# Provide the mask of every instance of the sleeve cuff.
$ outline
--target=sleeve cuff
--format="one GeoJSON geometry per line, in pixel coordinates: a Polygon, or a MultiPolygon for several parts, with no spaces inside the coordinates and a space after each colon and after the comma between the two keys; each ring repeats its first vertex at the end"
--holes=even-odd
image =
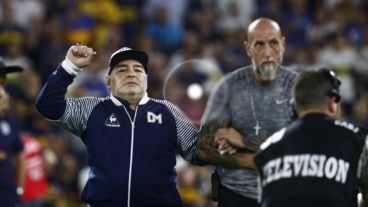
{"type": "Polygon", "coordinates": [[[68,59],[66,58],[62,63],[61,65],[62,67],[68,74],[76,76],[79,72],[83,70],[82,68],[79,68],[75,65],[68,59]]]}

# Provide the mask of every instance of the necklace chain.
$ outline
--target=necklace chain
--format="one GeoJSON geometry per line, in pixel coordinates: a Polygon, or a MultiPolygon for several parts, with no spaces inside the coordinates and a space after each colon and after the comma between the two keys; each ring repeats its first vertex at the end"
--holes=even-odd
{"type": "MultiPolygon", "coordinates": [[[[251,108],[253,117],[256,123],[256,124],[253,128],[255,131],[255,135],[257,135],[258,136],[261,129],[262,129],[257,118],[254,102],[254,98],[253,94],[255,86],[257,81],[256,81],[254,77],[254,79],[250,85],[251,85],[250,89],[251,108]]],[[[280,83],[281,82],[276,79],[274,84],[274,88],[277,88],[280,83]]]]}
{"type": "Polygon", "coordinates": [[[252,86],[250,94],[251,104],[251,108],[253,117],[256,122],[256,125],[253,127],[255,131],[255,135],[259,136],[257,135],[259,135],[259,130],[260,132],[261,128],[259,124],[259,121],[257,119],[254,103],[253,90],[252,90],[253,88],[252,86]]]}

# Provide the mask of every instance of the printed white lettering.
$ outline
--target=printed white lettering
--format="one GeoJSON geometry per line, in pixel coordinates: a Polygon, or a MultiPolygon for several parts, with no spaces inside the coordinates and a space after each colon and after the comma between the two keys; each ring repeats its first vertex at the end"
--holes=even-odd
{"type": "Polygon", "coordinates": [[[308,174],[307,175],[311,176],[315,176],[317,173],[318,168],[317,163],[317,162],[319,158],[319,156],[317,155],[312,155],[310,158],[309,166],[310,166],[308,170],[308,174]]]}
{"type": "Polygon", "coordinates": [[[305,177],[306,176],[308,175],[308,171],[310,156],[309,154],[305,154],[307,155],[303,155],[303,168],[301,176],[305,177]]]}
{"type": "Polygon", "coordinates": [[[348,168],[349,170],[349,163],[345,162],[344,161],[340,159],[338,162],[338,171],[336,177],[336,181],[339,182],[345,183],[347,178],[348,168]]]}
{"type": "Polygon", "coordinates": [[[291,166],[290,168],[290,166],[293,160],[293,157],[291,156],[285,156],[283,159],[283,166],[282,177],[287,178],[292,176],[291,166]]]}
{"type": "Polygon", "coordinates": [[[274,178],[272,179],[276,180],[280,179],[282,175],[281,174],[280,169],[281,159],[279,158],[275,160],[275,169],[274,178]]]}
{"type": "Polygon", "coordinates": [[[346,183],[350,165],[349,163],[341,159],[334,157],[326,157],[325,155],[311,154],[302,154],[298,155],[287,155],[281,158],[276,158],[266,163],[263,167],[263,173],[262,171],[263,178],[261,183],[264,186],[272,182],[282,179],[287,179],[293,177],[312,177],[330,179],[343,184],[346,183]]]}
{"type": "Polygon", "coordinates": [[[319,155],[319,165],[318,170],[317,177],[323,177],[323,173],[324,165],[326,158],[326,156],[325,155],[321,155],[320,157],[319,155]]]}
{"type": "Polygon", "coordinates": [[[157,115],[151,112],[147,112],[147,122],[150,123],[155,123],[156,121],[160,124],[162,124],[162,114],[159,114],[157,115]]]}
{"type": "Polygon", "coordinates": [[[341,126],[346,128],[354,132],[355,133],[357,133],[359,130],[359,128],[355,126],[351,123],[345,122],[347,121],[339,120],[335,120],[334,124],[338,126],[341,126]]]}
{"type": "Polygon", "coordinates": [[[268,183],[272,182],[273,177],[272,174],[273,176],[272,169],[274,166],[275,161],[273,160],[269,162],[268,166],[268,170],[267,175],[268,173],[267,182],[268,183]]]}
{"type": "Polygon", "coordinates": [[[293,161],[294,159],[294,176],[299,176],[302,166],[302,161],[301,156],[292,156],[294,157],[293,161]]]}
{"type": "Polygon", "coordinates": [[[325,176],[330,179],[336,175],[338,165],[337,167],[337,160],[333,157],[331,157],[327,159],[325,167],[324,166],[325,172],[325,176]]]}

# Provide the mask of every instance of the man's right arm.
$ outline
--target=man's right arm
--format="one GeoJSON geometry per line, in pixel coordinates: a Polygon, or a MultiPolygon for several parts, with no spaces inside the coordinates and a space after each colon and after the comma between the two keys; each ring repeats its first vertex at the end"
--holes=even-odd
{"type": "Polygon", "coordinates": [[[36,102],[36,107],[41,114],[46,118],[57,123],[59,125],[77,135],[80,135],[86,126],[86,120],[93,108],[99,101],[97,98],[83,98],[79,99],[67,98],[65,96],[68,86],[72,83],[74,78],[81,69],[82,68],[90,64],[92,56],[95,54],[93,50],[85,46],[72,46],[68,51],[65,59],[56,71],[52,74],[50,76],[47,82],[41,91],[36,102]]]}
{"type": "Polygon", "coordinates": [[[61,118],[65,111],[66,107],[66,102],[65,95],[67,91],[68,86],[72,83],[75,76],[68,73],[65,68],[71,67],[63,62],[55,72],[51,74],[46,83],[42,89],[36,101],[36,107],[41,114],[46,118],[50,120],[57,120],[61,118]]]}

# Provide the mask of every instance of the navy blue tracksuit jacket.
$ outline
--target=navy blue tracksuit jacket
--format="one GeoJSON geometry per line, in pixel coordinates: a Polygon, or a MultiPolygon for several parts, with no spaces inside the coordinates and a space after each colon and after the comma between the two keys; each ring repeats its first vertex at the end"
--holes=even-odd
{"type": "Polygon", "coordinates": [[[65,98],[66,89],[72,82],[75,76],[68,73],[61,65],[49,78],[46,84],[40,93],[36,105],[41,114],[61,127],[80,137],[86,146],[88,153],[88,161],[90,168],[89,178],[82,194],[82,201],[92,206],[136,207],[153,206],[181,206],[181,200],[177,190],[176,181],[176,173],[174,167],[176,163],[176,154],[178,153],[186,160],[192,163],[197,163],[195,143],[198,131],[192,122],[175,106],[167,101],[151,99],[146,96],[141,100],[136,110],[132,111],[126,101],[113,96],[102,98],[91,97],[79,98],[65,98]]]}

